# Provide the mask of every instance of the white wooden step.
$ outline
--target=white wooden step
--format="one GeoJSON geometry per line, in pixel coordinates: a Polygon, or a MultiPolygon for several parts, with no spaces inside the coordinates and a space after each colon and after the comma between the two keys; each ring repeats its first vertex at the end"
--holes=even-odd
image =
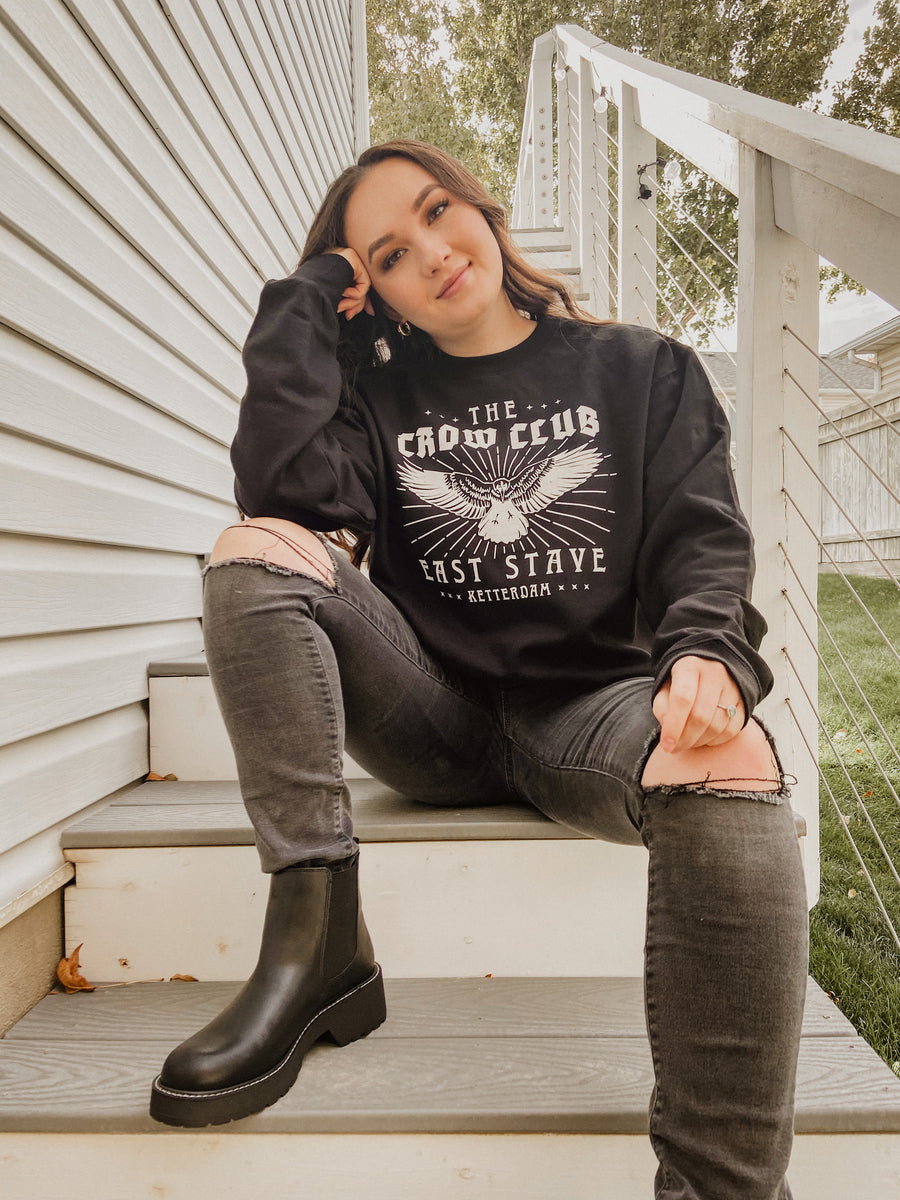
{"type": "Polygon", "coordinates": [[[511,231],[515,243],[522,249],[528,251],[552,248],[556,250],[571,250],[571,238],[568,232],[561,227],[518,228],[511,231]]]}
{"type": "MultiPolygon", "coordinates": [[[[154,662],[149,665],[150,739],[150,771],[163,776],[174,774],[183,781],[220,781],[237,779],[237,770],[232,749],[218,707],[208,673],[205,656],[203,652],[177,660],[154,662]]],[[[345,754],[344,773],[347,779],[369,778],[368,773],[345,754]]]]}
{"type": "MultiPolygon", "coordinates": [[[[652,1070],[644,1032],[641,986],[638,980],[387,980],[388,1022],[368,1038],[343,1049],[321,1044],[309,1054],[294,1089],[264,1113],[216,1130],[174,1131],[153,1123],[146,1112],[150,1083],[169,1049],[221,1009],[238,984],[161,984],[44,999],[0,1044],[0,1153],[5,1197],[28,1200],[63,1194],[70,1200],[185,1200],[208,1196],[377,1200],[488,1200],[650,1200],[655,1163],[645,1131],[652,1070]]],[[[800,1056],[795,1146],[790,1175],[797,1200],[885,1200],[896,1195],[900,1126],[900,1083],[812,984],[800,1056]]]]}
{"type": "MultiPolygon", "coordinates": [[[[385,972],[399,977],[641,975],[646,903],[646,851],[583,838],[543,817],[529,806],[504,805],[467,809],[446,809],[415,803],[368,779],[351,782],[356,832],[361,841],[360,876],[367,921],[385,972]]],[[[83,942],[81,958],[88,979],[129,980],[191,974],[204,979],[245,978],[255,962],[269,882],[260,872],[251,828],[234,783],[147,783],[63,832],[64,853],[75,864],[76,880],[65,892],[67,953],[83,942]]]]}

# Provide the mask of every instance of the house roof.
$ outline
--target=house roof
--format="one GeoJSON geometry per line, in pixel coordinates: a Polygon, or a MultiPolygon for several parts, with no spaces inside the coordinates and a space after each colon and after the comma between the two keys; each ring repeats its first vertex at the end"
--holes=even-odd
{"type": "Polygon", "coordinates": [[[862,352],[871,352],[900,343],[900,314],[831,351],[831,357],[838,357],[851,351],[862,352]]]}
{"type": "MultiPolygon", "coordinates": [[[[836,351],[823,356],[819,368],[819,391],[849,391],[847,387],[825,364],[831,364],[844,381],[858,391],[875,391],[875,366],[865,362],[854,362],[836,351]]],[[[736,387],[736,369],[733,357],[724,352],[701,352],[700,358],[715,381],[726,391],[733,391],[736,387]]]]}

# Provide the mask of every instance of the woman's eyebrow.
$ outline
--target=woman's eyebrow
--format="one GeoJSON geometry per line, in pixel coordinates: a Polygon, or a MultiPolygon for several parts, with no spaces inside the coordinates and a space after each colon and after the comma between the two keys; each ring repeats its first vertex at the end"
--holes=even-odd
{"type": "MultiPolygon", "coordinates": [[[[425,186],[415,198],[412,205],[412,212],[418,212],[424,202],[429,194],[436,189],[440,189],[441,185],[435,181],[425,186]]],[[[368,261],[371,262],[373,255],[384,245],[396,237],[395,233],[388,233],[375,240],[368,248],[367,253],[368,261]]]]}

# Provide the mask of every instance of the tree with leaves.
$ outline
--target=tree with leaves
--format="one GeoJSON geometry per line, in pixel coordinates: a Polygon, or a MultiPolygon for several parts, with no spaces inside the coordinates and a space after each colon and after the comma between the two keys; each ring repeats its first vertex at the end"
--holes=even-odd
{"type": "Polygon", "coordinates": [[[900,14],[896,0],[880,0],[875,9],[875,23],[865,31],[863,50],[850,77],[837,85],[830,116],[895,136],[900,136],[900,14]]]}
{"type": "Polygon", "coordinates": [[[441,16],[436,0],[367,0],[367,44],[369,68],[370,112],[370,135],[373,143],[400,137],[416,138],[437,144],[464,162],[479,176],[493,182],[493,170],[484,139],[473,125],[457,99],[449,66],[439,47],[441,16]]]}
{"type": "MultiPolygon", "coordinates": [[[[807,103],[821,88],[829,59],[840,41],[847,23],[847,4],[808,0],[612,0],[592,4],[577,0],[542,0],[524,7],[501,0],[461,0],[443,13],[462,70],[457,81],[459,100],[472,123],[493,116],[496,131],[492,143],[496,176],[505,184],[504,195],[508,200],[515,175],[519,136],[533,38],[558,23],[578,24],[604,41],[658,62],[794,105],[807,103]]],[[[694,321],[694,336],[705,342],[710,327],[723,316],[722,296],[733,303],[737,276],[731,263],[715,249],[710,237],[736,257],[737,211],[736,199],[686,164],[685,186],[676,206],[660,193],[658,215],[673,239],[660,232],[660,252],[671,275],[661,275],[657,316],[660,327],[679,336],[694,321]]]]}
{"type": "MultiPolygon", "coordinates": [[[[468,164],[507,204],[511,200],[533,39],[559,23],[578,24],[601,39],[648,58],[796,106],[810,105],[822,88],[827,66],[847,27],[847,0],[593,0],[536,0],[524,6],[511,0],[426,0],[420,5],[369,0],[373,140],[406,135],[437,142],[468,164]],[[458,68],[452,71],[438,49],[443,26],[458,68]]],[[[736,258],[736,202],[729,194],[686,164],[685,185],[675,206],[660,194],[659,216],[683,248],[660,232],[660,251],[675,281],[662,278],[658,318],[662,327],[678,334],[696,317],[710,324],[723,315],[719,293],[733,301],[736,286],[735,269],[714,247],[711,238],[736,258]],[[699,262],[709,281],[693,265],[699,262]]],[[[862,53],[850,78],[836,88],[832,116],[891,133],[900,131],[900,23],[897,0],[880,0],[862,53]]],[[[834,271],[833,293],[851,283],[834,271]]]]}
{"type": "Polygon", "coordinates": [[[461,70],[457,80],[458,98],[471,122],[492,120],[497,130],[493,143],[499,166],[511,180],[514,174],[533,38],[562,22],[579,25],[600,39],[647,58],[797,106],[809,100],[821,88],[827,64],[847,25],[847,0],[827,4],[820,0],[627,0],[601,0],[596,4],[577,0],[543,0],[523,6],[504,0],[460,0],[452,6],[444,5],[443,14],[461,70]]]}
{"type": "MultiPolygon", "coordinates": [[[[850,76],[836,86],[830,113],[832,117],[894,136],[900,136],[900,15],[896,0],[880,0],[875,9],[875,22],[865,31],[863,49],[850,76]]],[[[821,280],[827,287],[827,298],[830,303],[843,292],[851,290],[864,295],[867,289],[835,267],[824,267],[821,280]]]]}

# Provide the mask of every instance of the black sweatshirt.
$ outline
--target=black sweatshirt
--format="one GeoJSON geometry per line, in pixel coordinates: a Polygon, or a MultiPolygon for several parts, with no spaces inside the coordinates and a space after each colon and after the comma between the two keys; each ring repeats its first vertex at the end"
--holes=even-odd
{"type": "Polygon", "coordinates": [[[478,357],[453,357],[438,351],[414,368],[385,365],[360,372],[352,394],[343,389],[335,354],[339,331],[338,302],[353,273],[343,256],[324,255],[309,260],[289,278],[267,283],[243,353],[248,382],[232,452],[238,504],[247,515],[283,517],[323,532],[343,528],[372,532],[371,579],[402,611],[425,646],[455,673],[479,682],[509,687],[539,681],[597,686],[635,675],[653,675],[659,688],[677,658],[692,654],[721,661],[733,676],[749,714],[771,685],[771,675],[757,651],[766,623],[749,602],[753,565],[752,538],[739,508],[730,467],[728,426],[697,357],[683,345],[640,327],[613,324],[594,326],[555,317],[540,318],[525,341],[506,351],[478,357]]]}

